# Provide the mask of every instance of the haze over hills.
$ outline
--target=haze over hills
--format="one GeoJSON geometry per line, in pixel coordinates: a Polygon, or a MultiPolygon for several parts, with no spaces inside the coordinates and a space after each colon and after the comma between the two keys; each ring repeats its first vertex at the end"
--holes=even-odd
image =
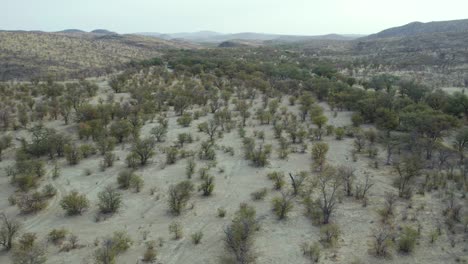
{"type": "Polygon", "coordinates": [[[197,42],[201,43],[205,42],[210,43],[219,43],[232,40],[267,41],[275,41],[290,42],[314,39],[337,40],[352,40],[363,36],[365,35],[351,34],[345,35],[335,34],[319,35],[315,36],[297,35],[268,34],[264,33],[246,32],[229,34],[225,34],[211,31],[198,31],[200,32],[186,33],[176,33],[170,34],[145,32],[147,33],[135,33],[138,35],[157,37],[169,40],[176,39],[183,39],[189,41],[197,42]]]}

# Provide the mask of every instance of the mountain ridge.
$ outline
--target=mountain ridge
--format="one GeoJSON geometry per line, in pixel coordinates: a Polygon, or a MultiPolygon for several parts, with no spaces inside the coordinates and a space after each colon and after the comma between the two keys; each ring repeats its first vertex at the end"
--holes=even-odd
{"type": "Polygon", "coordinates": [[[419,22],[413,22],[400,26],[389,28],[362,38],[363,39],[390,38],[388,37],[403,37],[414,36],[424,34],[442,33],[455,32],[468,32],[468,19],[458,19],[460,20],[437,21],[425,22],[427,23],[419,22]]]}

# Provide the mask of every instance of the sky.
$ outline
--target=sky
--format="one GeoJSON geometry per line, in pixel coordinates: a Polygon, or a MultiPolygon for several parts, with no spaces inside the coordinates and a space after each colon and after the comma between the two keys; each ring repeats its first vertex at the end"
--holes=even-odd
{"type": "Polygon", "coordinates": [[[425,22],[468,18],[468,0],[300,0],[104,0],[0,0],[0,30],[31,30],[54,31],[74,28],[88,31],[99,28],[103,28],[120,33],[153,32],[167,33],[188,32],[207,30],[225,33],[251,32],[302,35],[317,35],[333,33],[344,34],[368,34],[375,33],[387,28],[406,24],[415,21],[425,22]]]}

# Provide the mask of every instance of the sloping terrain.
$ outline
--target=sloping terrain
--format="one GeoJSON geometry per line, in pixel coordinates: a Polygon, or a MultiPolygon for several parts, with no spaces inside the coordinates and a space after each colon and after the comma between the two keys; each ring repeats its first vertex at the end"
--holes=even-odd
{"type": "Polygon", "coordinates": [[[58,79],[69,78],[75,78],[101,75],[117,69],[132,60],[140,60],[158,56],[162,50],[172,48],[193,48],[193,45],[185,44],[154,38],[132,35],[104,34],[85,33],[76,31],[61,33],[27,32],[16,32],[2,31],[0,35],[0,81],[16,79],[27,80],[32,78],[53,75],[58,79]]]}

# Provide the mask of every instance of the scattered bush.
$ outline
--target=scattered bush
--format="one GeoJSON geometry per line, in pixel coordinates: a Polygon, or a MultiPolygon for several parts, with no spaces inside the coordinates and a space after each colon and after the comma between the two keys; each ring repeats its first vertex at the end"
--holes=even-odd
{"type": "Polygon", "coordinates": [[[398,248],[400,252],[405,253],[411,253],[413,252],[416,245],[416,242],[419,236],[418,231],[410,227],[407,226],[403,228],[403,229],[398,240],[398,248]]]}
{"type": "Polygon", "coordinates": [[[197,245],[198,244],[200,243],[203,237],[203,233],[202,231],[198,231],[198,232],[193,233],[191,236],[193,244],[197,245]]]}
{"type": "Polygon", "coordinates": [[[146,250],[143,256],[143,262],[152,263],[156,260],[157,256],[156,246],[154,241],[151,241],[146,243],[146,250]]]}
{"type": "Polygon", "coordinates": [[[256,218],[256,212],[254,208],[246,204],[241,204],[239,209],[236,213],[234,218],[229,226],[226,227],[224,231],[226,236],[224,240],[227,250],[233,254],[234,258],[237,263],[251,263],[255,260],[256,256],[255,252],[253,250],[253,245],[255,237],[255,233],[259,228],[259,224],[256,218]]]}
{"type": "Polygon", "coordinates": [[[316,242],[312,244],[307,243],[303,243],[301,246],[302,251],[304,256],[308,258],[312,263],[318,263],[320,258],[321,249],[320,248],[320,244],[316,242]]]}
{"type": "Polygon", "coordinates": [[[48,237],[49,241],[50,241],[56,245],[60,243],[65,239],[68,232],[66,229],[62,228],[63,229],[53,229],[50,233],[49,231],[48,237]]]}
{"type": "Polygon", "coordinates": [[[205,175],[207,176],[203,177],[202,182],[199,187],[199,191],[202,191],[203,195],[206,196],[210,196],[212,193],[214,189],[214,177],[210,175],[205,175]]]}
{"type": "Polygon", "coordinates": [[[72,191],[71,193],[67,195],[61,200],[60,204],[63,210],[65,210],[68,215],[76,215],[80,214],[89,207],[89,202],[85,195],[84,194],[80,194],[76,191],[72,191]]]}
{"type": "Polygon", "coordinates": [[[320,228],[321,242],[327,247],[331,247],[336,246],[337,243],[341,232],[337,224],[326,224],[320,228]]]}
{"type": "Polygon", "coordinates": [[[121,206],[122,202],[121,198],[121,194],[119,193],[114,189],[110,186],[107,186],[104,190],[99,193],[98,194],[98,198],[99,200],[98,205],[101,213],[105,214],[117,212],[121,206]]]}
{"type": "Polygon", "coordinates": [[[277,171],[273,171],[275,172],[268,173],[267,177],[272,181],[273,181],[274,185],[274,189],[277,190],[281,190],[285,184],[285,180],[284,179],[285,177],[283,173],[277,171]]]}
{"type": "Polygon", "coordinates": [[[184,209],[188,202],[190,198],[194,188],[193,184],[189,181],[187,180],[181,182],[174,186],[170,186],[169,191],[169,199],[168,201],[171,212],[176,215],[179,215],[183,209],[184,209]]]}
{"type": "Polygon", "coordinates": [[[252,193],[251,194],[252,199],[255,200],[263,200],[267,194],[268,191],[267,188],[262,188],[252,193]]]}
{"type": "Polygon", "coordinates": [[[281,220],[286,218],[288,213],[293,209],[292,196],[287,195],[286,193],[282,193],[282,196],[273,198],[272,203],[273,210],[277,217],[281,220]]]}
{"type": "Polygon", "coordinates": [[[173,234],[174,241],[182,238],[183,236],[183,228],[180,222],[174,221],[169,226],[169,232],[173,234]]]}

